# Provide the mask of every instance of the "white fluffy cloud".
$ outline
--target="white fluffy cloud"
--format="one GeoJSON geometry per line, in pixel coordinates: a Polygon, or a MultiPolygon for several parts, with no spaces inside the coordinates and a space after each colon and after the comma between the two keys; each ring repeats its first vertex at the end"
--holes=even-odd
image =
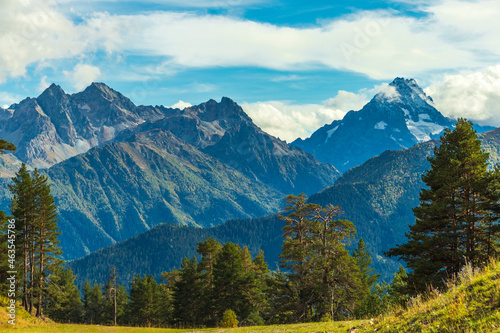
{"type": "Polygon", "coordinates": [[[29,0],[1,0],[0,5],[0,12],[4,13],[0,22],[0,69],[0,84],[8,78],[26,75],[26,67],[31,64],[42,62],[46,60],[75,57],[88,49],[90,41],[86,35],[84,26],[78,26],[62,14],[54,9],[55,1],[29,0]]]}
{"type": "Polygon", "coordinates": [[[171,106],[169,107],[175,109],[175,108],[183,110],[184,109],[193,105],[185,101],[179,100],[178,102],[171,106]]]}
{"type": "Polygon", "coordinates": [[[101,76],[101,72],[98,67],[86,64],[77,64],[72,72],[64,71],[63,73],[71,83],[74,88],[77,91],[83,90],[85,88],[93,82],[94,82],[101,76]]]}
{"type": "MultiPolygon", "coordinates": [[[[428,13],[426,16],[415,18],[392,11],[363,11],[307,27],[287,27],[218,15],[210,15],[185,12],[155,12],[138,15],[114,15],[102,12],[79,18],[77,24],[55,8],[56,1],[30,0],[3,0],[0,4],[0,11],[7,14],[0,22],[0,83],[11,77],[25,75],[27,65],[50,60],[81,57],[93,52],[124,53],[164,57],[166,65],[174,68],[250,66],[280,70],[296,70],[322,67],[359,72],[377,79],[391,79],[396,76],[409,76],[446,69],[484,67],[489,60],[500,56],[500,45],[497,41],[497,33],[500,29],[500,2],[489,0],[464,1],[460,0],[445,0],[429,3],[421,3],[419,9],[428,13]]],[[[222,5],[233,6],[244,4],[241,0],[215,1],[218,7],[222,5]]],[[[204,0],[189,1],[192,6],[206,6],[208,2],[204,0]]],[[[175,4],[178,0],[154,0],[166,4],[175,4]]]]}
{"type": "Polygon", "coordinates": [[[383,92],[388,93],[392,91],[390,86],[386,84],[382,84],[369,89],[362,89],[356,93],[340,90],[335,97],[326,100],[319,104],[313,104],[299,105],[287,102],[279,101],[271,101],[252,103],[243,103],[242,106],[244,110],[252,119],[255,123],[265,131],[286,141],[291,142],[299,137],[304,138],[308,137],[315,131],[326,124],[328,124],[335,120],[342,119],[347,112],[352,110],[357,111],[361,109],[373,96],[379,92],[383,92]]]}
{"type": "Polygon", "coordinates": [[[500,64],[498,65],[489,67],[483,70],[466,74],[448,75],[431,85],[425,89],[426,93],[433,98],[436,108],[444,114],[451,117],[464,117],[483,125],[500,126],[500,64]]]}
{"type": "Polygon", "coordinates": [[[251,117],[254,122],[266,132],[289,142],[293,141],[298,137],[307,137],[313,132],[325,124],[330,122],[334,119],[342,118],[345,113],[343,110],[329,108],[325,105],[318,104],[300,105],[295,105],[280,101],[265,101],[267,102],[247,103],[243,103],[242,107],[247,114],[251,117]]]}
{"type": "Polygon", "coordinates": [[[21,99],[22,101],[22,96],[16,96],[6,92],[0,92],[0,106],[1,104],[3,108],[7,108],[11,105],[15,103],[18,103],[21,99]]]}
{"type": "Polygon", "coordinates": [[[400,75],[410,75],[426,71],[474,63],[474,56],[466,50],[459,50],[444,38],[437,35],[434,31],[435,26],[427,18],[424,23],[413,18],[396,16],[386,12],[364,12],[326,23],[320,26],[304,28],[294,28],[277,26],[222,16],[199,15],[186,13],[161,12],[148,15],[120,16],[102,15],[93,19],[91,26],[108,31],[125,31],[121,36],[122,43],[117,46],[132,52],[166,57],[170,66],[181,67],[252,66],[283,70],[296,70],[323,67],[361,72],[378,79],[385,79],[400,75]]]}

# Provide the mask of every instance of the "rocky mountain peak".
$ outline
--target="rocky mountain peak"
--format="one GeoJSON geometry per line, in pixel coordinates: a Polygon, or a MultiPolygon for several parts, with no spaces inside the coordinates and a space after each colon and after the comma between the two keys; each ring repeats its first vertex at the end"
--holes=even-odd
{"type": "Polygon", "coordinates": [[[78,101],[93,102],[90,104],[100,103],[104,103],[107,105],[111,103],[121,106],[129,110],[135,108],[135,104],[128,98],[103,83],[94,82],[90,85],[82,92],[74,94],[73,97],[78,101]]]}
{"type": "Polygon", "coordinates": [[[412,122],[428,121],[449,125],[450,120],[445,118],[439,111],[434,108],[432,98],[426,95],[422,89],[414,79],[407,79],[399,77],[381,90],[360,112],[368,111],[377,113],[377,117],[387,117],[393,119],[404,119],[405,122],[411,121],[412,122]]]}
{"type": "Polygon", "coordinates": [[[231,99],[227,97],[223,97],[220,102],[216,102],[215,100],[211,99],[208,101],[199,105],[184,109],[186,112],[190,112],[195,113],[197,117],[204,121],[210,122],[226,120],[232,119],[240,121],[251,122],[251,120],[248,116],[238,104],[231,99]]]}
{"type": "Polygon", "coordinates": [[[399,77],[382,87],[380,92],[374,96],[372,100],[359,111],[349,111],[342,120],[336,120],[331,124],[320,129],[307,140],[297,140],[294,144],[315,155],[320,161],[333,164],[341,171],[346,171],[350,168],[363,163],[370,158],[389,149],[394,150],[408,148],[420,142],[428,141],[439,137],[445,128],[453,126],[453,120],[445,117],[434,108],[432,99],[426,95],[414,79],[407,79],[399,77]]]}
{"type": "Polygon", "coordinates": [[[48,88],[47,87],[38,98],[46,98],[49,96],[51,96],[56,98],[60,98],[66,94],[62,88],[58,85],[54,83],[52,83],[48,88]]]}

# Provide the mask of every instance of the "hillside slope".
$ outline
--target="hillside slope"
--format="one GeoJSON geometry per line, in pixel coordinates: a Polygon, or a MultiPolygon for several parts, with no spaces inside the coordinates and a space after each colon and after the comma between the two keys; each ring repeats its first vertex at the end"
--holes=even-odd
{"type": "Polygon", "coordinates": [[[167,131],[152,130],[134,135],[125,142],[111,143],[60,163],[44,171],[50,178],[52,190],[59,210],[59,227],[63,232],[60,238],[65,258],[74,258],[83,256],[115,242],[124,240],[147,230],[161,223],[174,223],[205,227],[209,227],[224,223],[227,219],[256,217],[268,214],[276,210],[282,197],[281,193],[262,183],[253,181],[241,173],[185,143],[167,131]]]}
{"type": "Polygon", "coordinates": [[[27,312],[26,312],[19,302],[16,305],[16,312],[15,325],[8,324],[11,319],[7,307],[11,304],[9,303],[10,299],[6,298],[4,295],[0,295],[0,331],[3,332],[9,329],[16,329],[17,332],[23,329],[38,327],[45,327],[46,323],[42,320],[31,315],[27,312]]]}
{"type": "MultiPolygon", "coordinates": [[[[432,155],[437,141],[429,141],[406,150],[388,151],[347,172],[332,186],[309,197],[309,201],[323,205],[331,204],[341,206],[344,212],[343,218],[351,220],[356,226],[358,238],[363,238],[373,257],[373,266],[385,280],[391,280],[401,263],[394,259],[386,258],[382,252],[398,244],[406,242],[405,232],[414,221],[413,208],[419,204],[419,192],[424,185],[421,179],[422,174],[430,167],[426,157],[432,155]]],[[[135,237],[134,243],[127,241],[100,251],[80,260],[71,263],[71,267],[91,279],[102,282],[104,277],[101,272],[111,265],[121,265],[123,273],[130,276],[131,272],[147,272],[147,267],[154,267],[157,258],[158,270],[167,270],[179,267],[181,257],[195,255],[195,244],[207,236],[213,237],[221,241],[229,241],[247,245],[251,239],[253,253],[261,246],[270,265],[274,269],[279,261],[278,255],[281,251],[283,222],[276,219],[262,218],[244,221],[230,221],[218,227],[205,230],[183,228],[174,230],[169,227],[162,226],[135,237]],[[153,238],[158,246],[154,251],[145,245],[140,248],[140,255],[132,250],[140,243],[149,244],[153,238]],[[188,247],[185,253],[172,254],[174,250],[188,247]],[[229,237],[220,237],[216,232],[228,233],[229,237]],[[136,261],[138,269],[134,270],[135,266],[125,261],[136,261]],[[147,258],[145,266],[141,266],[141,258],[147,258]]],[[[491,152],[491,160],[495,161],[499,156],[495,149],[500,146],[499,129],[479,135],[487,150],[491,152]]]]}
{"type": "Polygon", "coordinates": [[[419,192],[424,185],[421,179],[422,174],[430,167],[426,158],[432,154],[437,141],[431,141],[414,146],[408,150],[387,151],[369,160],[362,165],[352,169],[343,175],[336,184],[310,197],[309,201],[324,206],[328,204],[341,206],[345,217],[354,223],[358,232],[357,237],[362,237],[373,255],[373,267],[386,278],[390,279],[400,265],[396,260],[384,257],[382,253],[395,245],[406,241],[405,233],[408,229],[408,225],[414,222],[414,218],[412,209],[419,204],[419,192]]]}
{"type": "Polygon", "coordinates": [[[278,256],[281,252],[283,222],[273,215],[256,219],[236,220],[229,221],[225,224],[210,228],[199,228],[167,224],[160,225],[144,233],[114,245],[99,250],[85,257],[66,263],[72,269],[77,277],[76,283],[82,287],[87,279],[92,283],[104,283],[108,277],[109,269],[115,265],[118,274],[119,282],[127,286],[131,279],[138,274],[153,274],[159,281],[162,272],[178,269],[184,257],[190,258],[196,255],[196,247],[198,242],[202,242],[208,237],[213,238],[222,243],[231,242],[248,247],[252,255],[256,255],[262,248],[270,269],[277,269],[279,260],[278,256]]]}
{"type": "Polygon", "coordinates": [[[387,316],[376,319],[372,325],[364,323],[362,331],[367,332],[478,332],[500,332],[500,262],[494,262],[482,270],[475,270],[470,267],[465,267],[460,274],[456,284],[447,292],[443,294],[435,291],[426,296],[430,299],[424,301],[425,297],[415,297],[407,310],[398,310],[387,316]]]}

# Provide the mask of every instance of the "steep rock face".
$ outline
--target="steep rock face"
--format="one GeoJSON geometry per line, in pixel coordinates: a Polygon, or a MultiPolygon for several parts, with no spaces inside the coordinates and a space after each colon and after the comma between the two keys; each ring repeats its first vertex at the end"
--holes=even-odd
{"type": "Polygon", "coordinates": [[[50,178],[53,193],[60,212],[61,244],[67,258],[75,258],[146,231],[160,223],[172,223],[205,227],[221,224],[228,219],[256,217],[273,212],[279,207],[283,194],[266,185],[254,181],[216,159],[205,154],[165,130],[156,129],[135,135],[124,142],[112,143],[96,148],[58,164],[45,171],[50,178]]]}
{"type": "Polygon", "coordinates": [[[317,131],[309,138],[305,140],[299,139],[292,143],[315,155],[320,161],[333,164],[336,168],[343,172],[387,150],[395,150],[408,148],[418,143],[438,138],[445,129],[453,126],[454,120],[444,117],[439,111],[434,108],[432,99],[426,95],[413,79],[396,78],[385,90],[379,93],[359,111],[349,111],[344,118],[322,128],[317,131]]]}
{"type": "Polygon", "coordinates": [[[137,127],[123,132],[116,140],[120,140],[135,133],[156,128],[166,129],[184,141],[196,147],[205,153],[216,158],[253,179],[269,185],[284,193],[314,193],[332,184],[340,174],[333,166],[319,162],[315,157],[264,132],[252,122],[251,118],[245,113],[241,107],[229,98],[223,97],[220,103],[213,100],[173,113],[158,121],[145,123],[137,127]]]}
{"type": "Polygon", "coordinates": [[[18,149],[14,154],[20,160],[34,167],[45,168],[87,151],[93,147],[101,145],[111,140],[120,132],[127,128],[134,127],[144,122],[162,118],[170,110],[165,108],[145,107],[136,107],[129,99],[102,83],[93,83],[81,93],[70,95],[65,93],[60,86],[53,84],[48,88],[36,99],[28,98],[17,104],[12,105],[10,109],[1,111],[0,136],[16,145],[18,149]]]}
{"type": "MultiPolygon", "coordinates": [[[[143,232],[160,223],[174,223],[207,227],[218,225],[231,218],[248,218],[276,212],[286,193],[313,193],[333,184],[339,173],[333,166],[321,163],[311,155],[267,134],[255,125],[242,108],[229,98],[223,98],[219,103],[213,100],[182,110],[148,106],[136,106],[127,98],[103,84],[94,83],[81,93],[68,95],[58,86],[52,85],[36,99],[29,98],[1,113],[0,136],[14,143],[19,150],[1,157],[0,168],[3,177],[12,177],[22,161],[36,167],[50,167],[44,171],[50,178],[53,191],[60,212],[63,250],[67,259],[75,258],[143,232]]],[[[8,194],[0,199],[0,209],[8,209],[8,194]]],[[[8,193],[5,185],[0,190],[8,193]]]]}

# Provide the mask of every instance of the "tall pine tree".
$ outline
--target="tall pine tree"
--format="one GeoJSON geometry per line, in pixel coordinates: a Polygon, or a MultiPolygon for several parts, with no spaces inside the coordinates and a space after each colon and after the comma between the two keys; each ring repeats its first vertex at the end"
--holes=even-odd
{"type": "Polygon", "coordinates": [[[46,314],[53,320],[60,322],[71,323],[80,322],[83,316],[83,307],[80,296],[80,292],[75,284],[75,276],[70,268],[61,268],[57,271],[53,272],[50,276],[50,283],[47,291],[46,314]]]}
{"type": "Polygon", "coordinates": [[[36,214],[36,201],[33,180],[27,169],[26,165],[23,163],[20,169],[12,179],[13,183],[9,185],[9,189],[13,195],[11,202],[10,209],[11,213],[16,221],[15,225],[16,229],[16,260],[19,285],[18,290],[22,300],[22,305],[26,310],[31,312],[33,304],[31,294],[32,289],[29,287],[33,280],[33,265],[30,265],[30,258],[33,250],[34,238],[34,229],[36,214]]]}
{"type": "Polygon", "coordinates": [[[285,209],[290,214],[278,217],[287,222],[283,230],[284,239],[281,257],[281,267],[288,269],[286,288],[289,293],[288,299],[294,304],[290,306],[282,303],[280,307],[284,309],[294,308],[294,315],[288,317],[290,321],[309,321],[349,314],[353,311],[360,284],[359,279],[359,270],[354,260],[345,248],[353,237],[355,233],[354,225],[350,221],[337,219],[341,213],[339,207],[330,205],[325,208],[315,204],[307,203],[305,194],[298,195],[289,195],[286,199],[287,205],[285,209]]]}
{"type": "Polygon", "coordinates": [[[434,149],[434,156],[428,158],[432,168],[421,177],[427,186],[420,192],[420,205],[414,209],[416,220],[406,235],[409,239],[406,244],[398,245],[387,252],[388,256],[399,256],[411,270],[407,277],[408,292],[413,294],[424,291],[428,284],[438,288],[444,288],[446,279],[455,276],[468,261],[477,266],[496,252],[496,241],[499,235],[498,216],[498,179],[499,171],[487,171],[489,154],[481,150],[481,143],[471,123],[463,119],[459,119],[454,131],[447,129],[440,140],[440,145],[434,149]]]}
{"type": "Polygon", "coordinates": [[[174,284],[173,305],[173,309],[172,324],[187,327],[201,326],[204,323],[206,319],[203,314],[206,312],[204,307],[210,307],[213,305],[205,303],[204,290],[203,273],[200,273],[198,269],[198,265],[196,257],[191,259],[185,258],[179,270],[179,279],[174,284]]]}
{"type": "Polygon", "coordinates": [[[54,199],[50,193],[50,188],[47,176],[40,175],[36,168],[33,175],[37,215],[34,227],[35,227],[34,238],[35,247],[34,252],[35,256],[33,266],[37,263],[36,272],[37,270],[36,292],[38,295],[38,299],[36,315],[41,318],[42,312],[43,296],[47,288],[48,284],[47,278],[50,272],[57,272],[62,261],[59,257],[62,253],[59,244],[58,236],[61,234],[58,229],[57,220],[57,209],[54,199]]]}

